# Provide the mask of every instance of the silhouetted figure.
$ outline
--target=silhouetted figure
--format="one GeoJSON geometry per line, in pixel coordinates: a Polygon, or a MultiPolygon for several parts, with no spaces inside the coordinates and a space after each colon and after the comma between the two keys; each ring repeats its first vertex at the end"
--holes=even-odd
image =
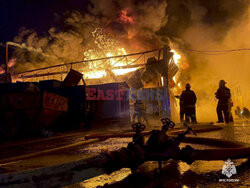
{"type": "MultiPolygon", "coordinates": [[[[186,118],[186,122],[190,122],[190,117],[192,122],[193,123],[197,123],[196,116],[196,111],[195,106],[197,99],[197,98],[194,91],[190,89],[191,87],[191,86],[188,82],[186,85],[186,90],[183,91],[180,98],[180,104],[184,110],[184,112],[183,117],[185,113],[186,118]]],[[[182,115],[181,113],[180,115],[182,115]]]]}
{"type": "Polygon", "coordinates": [[[241,112],[241,110],[239,106],[237,106],[235,110],[235,115],[237,115],[240,119],[242,117],[241,112]]]}
{"type": "Polygon", "coordinates": [[[133,119],[133,123],[135,123],[136,116],[137,118],[137,122],[139,122],[139,105],[140,101],[136,99],[136,101],[134,103],[134,111],[132,119],[133,119]]]}
{"type": "Polygon", "coordinates": [[[236,115],[240,118],[250,118],[250,111],[247,109],[249,108],[243,107],[242,111],[238,105],[235,110],[235,115],[236,115]]]}
{"type": "Polygon", "coordinates": [[[242,113],[242,117],[245,118],[250,118],[250,111],[247,109],[249,108],[243,107],[242,113]]]}
{"type": "Polygon", "coordinates": [[[218,123],[223,123],[225,119],[226,124],[227,122],[228,124],[230,119],[229,104],[231,96],[230,89],[225,86],[226,82],[224,80],[220,80],[219,85],[219,87],[215,94],[216,98],[219,100],[217,105],[217,109],[218,123]],[[223,117],[223,113],[224,115],[224,120],[223,117]]]}
{"type": "Polygon", "coordinates": [[[134,108],[133,121],[134,124],[136,116],[139,123],[140,121],[142,124],[142,119],[144,119],[144,120],[148,126],[148,121],[146,117],[146,110],[144,105],[142,101],[137,99],[134,104],[134,108]]]}

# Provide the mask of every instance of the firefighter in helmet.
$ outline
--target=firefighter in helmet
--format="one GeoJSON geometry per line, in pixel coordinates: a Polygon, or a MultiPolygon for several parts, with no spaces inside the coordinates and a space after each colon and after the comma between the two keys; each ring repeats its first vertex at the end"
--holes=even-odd
{"type": "Polygon", "coordinates": [[[142,122],[142,120],[145,121],[145,122],[148,126],[148,121],[146,115],[146,109],[144,103],[143,104],[142,100],[138,99],[137,98],[134,104],[134,108],[133,121],[134,124],[136,116],[138,120],[138,122],[142,122]]]}
{"type": "Polygon", "coordinates": [[[226,84],[226,82],[224,80],[220,80],[219,83],[219,87],[215,94],[215,95],[218,100],[217,109],[218,123],[223,123],[225,121],[227,123],[231,122],[230,121],[229,103],[230,101],[231,96],[230,89],[225,86],[226,84]],[[224,114],[224,118],[223,120],[223,116],[224,114]]]}
{"type": "Polygon", "coordinates": [[[186,90],[183,91],[180,98],[180,103],[182,103],[182,106],[184,110],[184,113],[186,117],[186,122],[190,122],[190,117],[192,123],[197,123],[196,116],[196,110],[195,106],[197,99],[195,92],[192,89],[191,91],[191,86],[188,82],[186,85],[186,90]]]}

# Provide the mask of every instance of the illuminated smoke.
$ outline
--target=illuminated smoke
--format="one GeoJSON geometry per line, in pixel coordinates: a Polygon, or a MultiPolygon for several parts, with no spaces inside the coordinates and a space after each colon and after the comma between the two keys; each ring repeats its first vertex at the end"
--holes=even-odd
{"type": "MultiPolygon", "coordinates": [[[[249,84],[250,78],[249,73],[250,67],[249,60],[249,52],[238,52],[219,55],[210,55],[195,53],[185,52],[190,66],[187,72],[183,73],[186,79],[186,82],[190,82],[198,97],[198,107],[197,111],[199,120],[207,121],[216,120],[216,105],[217,103],[214,98],[214,94],[218,86],[219,80],[224,79],[228,82],[227,86],[231,89],[232,97],[234,104],[233,110],[237,105],[250,107],[250,93],[249,84]]],[[[249,18],[250,18],[249,11],[249,1],[232,1],[218,1],[215,10],[212,10],[208,3],[215,4],[214,0],[205,4],[209,7],[203,6],[198,6],[192,10],[191,15],[193,19],[192,23],[180,36],[183,43],[185,43],[185,47],[202,50],[217,50],[241,48],[249,48],[250,44],[249,31],[250,31],[249,18]],[[219,8],[222,11],[218,11],[219,8]]]]}
{"type": "Polygon", "coordinates": [[[123,23],[131,24],[135,24],[135,21],[133,16],[131,15],[129,15],[129,10],[130,9],[126,8],[122,10],[121,9],[121,14],[119,16],[118,20],[123,23]]]}

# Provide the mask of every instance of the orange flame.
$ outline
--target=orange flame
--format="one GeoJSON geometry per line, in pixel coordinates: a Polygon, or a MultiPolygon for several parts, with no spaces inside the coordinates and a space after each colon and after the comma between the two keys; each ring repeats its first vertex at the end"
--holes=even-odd
{"type": "MultiPolygon", "coordinates": [[[[131,64],[134,60],[132,59],[122,60],[117,60],[117,58],[110,58],[106,63],[105,65],[114,73],[114,75],[118,76],[126,74],[130,72],[132,72],[138,69],[139,68],[122,68],[120,67],[125,66],[131,64]],[[120,68],[115,68],[118,67],[120,68]]],[[[100,62],[92,62],[88,67],[90,70],[83,72],[82,72],[84,76],[85,79],[91,79],[102,78],[107,76],[107,72],[104,70],[99,70],[102,69],[106,69],[103,67],[99,67],[100,62]]],[[[114,49],[110,49],[113,51],[111,52],[107,52],[105,55],[105,57],[110,57],[120,55],[125,55],[127,54],[125,49],[123,48],[118,48],[120,47],[114,49]]],[[[86,56],[91,58],[94,59],[101,58],[95,52],[91,51],[85,53],[86,56]]]]}
{"type": "Polygon", "coordinates": [[[183,70],[187,69],[188,67],[189,69],[189,65],[185,59],[185,56],[183,59],[180,54],[180,52],[179,54],[176,50],[172,49],[171,48],[171,52],[175,53],[174,54],[173,56],[174,62],[175,64],[179,66],[178,67],[182,69],[183,70]]]}
{"type": "MultiPolygon", "coordinates": [[[[95,44],[97,45],[98,49],[92,49],[88,50],[84,53],[85,59],[85,60],[90,59],[96,59],[104,57],[109,57],[123,55],[127,55],[127,54],[126,50],[122,47],[121,46],[119,42],[107,34],[105,32],[102,28],[96,28],[92,33],[92,34],[95,39],[95,44]]],[[[129,65],[133,63],[134,59],[124,58],[125,59],[111,58],[109,59],[108,59],[104,62],[96,61],[90,62],[86,68],[85,66],[85,70],[86,71],[82,70],[85,79],[89,79],[100,78],[106,77],[108,75],[105,69],[109,69],[116,76],[122,75],[136,70],[139,68],[120,68],[123,66],[129,65]]]]}
{"type": "Polygon", "coordinates": [[[174,61],[175,64],[179,66],[180,65],[181,55],[177,52],[175,50],[171,49],[171,53],[172,51],[174,53],[173,57],[174,61]]]}

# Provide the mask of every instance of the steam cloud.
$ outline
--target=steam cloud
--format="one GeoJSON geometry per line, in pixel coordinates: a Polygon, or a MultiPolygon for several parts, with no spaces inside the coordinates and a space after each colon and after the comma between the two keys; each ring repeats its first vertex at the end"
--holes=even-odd
{"type": "MultiPolygon", "coordinates": [[[[40,50],[40,53],[28,53],[21,50],[16,50],[15,54],[19,59],[18,71],[47,66],[66,62],[82,60],[85,58],[91,58],[91,53],[98,53],[98,56],[103,56],[110,50],[117,46],[123,47],[129,52],[141,51],[147,49],[157,48],[170,43],[177,48],[190,48],[202,50],[234,49],[235,48],[250,48],[249,31],[249,16],[250,4],[249,0],[211,0],[207,1],[201,0],[126,0],[92,0],[92,6],[89,6],[89,13],[76,11],[71,13],[64,21],[65,26],[63,30],[58,30],[56,27],[49,30],[47,35],[42,37],[37,35],[35,31],[23,28],[21,29],[19,34],[13,41],[23,43],[28,47],[40,50]],[[125,17],[128,21],[121,19],[122,10],[125,10],[125,17]]],[[[246,105],[250,106],[250,92],[248,87],[250,65],[247,58],[248,52],[237,53],[237,52],[228,54],[211,56],[203,54],[191,53],[187,51],[181,50],[182,60],[189,64],[189,69],[182,71],[180,79],[183,83],[190,82],[198,97],[198,120],[210,120],[215,118],[215,108],[214,93],[220,79],[225,79],[233,93],[235,105],[246,105]]]]}

